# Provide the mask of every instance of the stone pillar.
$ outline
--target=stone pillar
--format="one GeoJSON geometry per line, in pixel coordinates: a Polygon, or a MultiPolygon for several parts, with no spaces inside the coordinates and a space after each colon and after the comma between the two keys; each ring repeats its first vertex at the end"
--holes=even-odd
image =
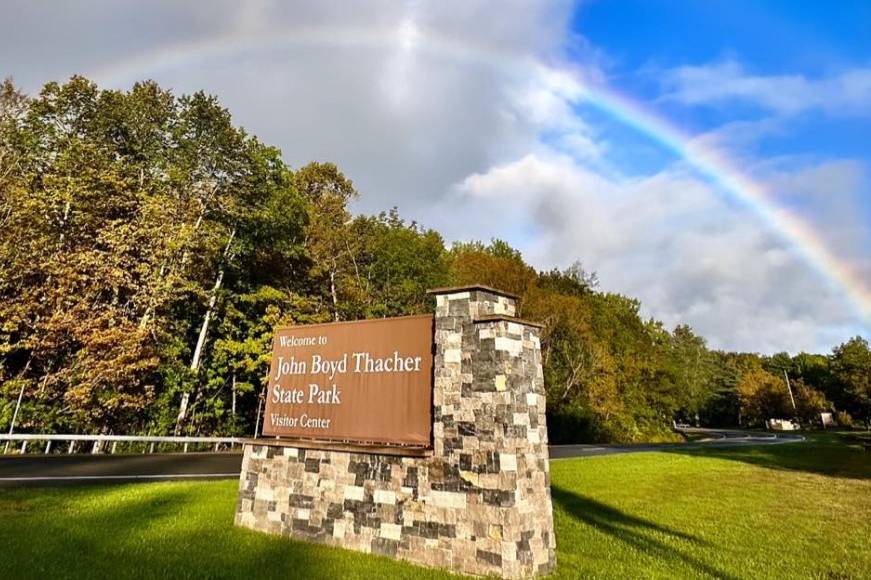
{"type": "Polygon", "coordinates": [[[236,525],[393,557],[470,574],[520,578],[548,572],[556,565],[545,418],[545,399],[538,326],[515,318],[516,297],[484,286],[432,290],[436,298],[432,449],[420,450],[330,446],[264,439],[252,440],[245,444],[236,525]]]}
{"type": "Polygon", "coordinates": [[[456,543],[458,554],[467,559],[461,566],[462,571],[481,574],[496,574],[511,578],[528,576],[549,571],[555,564],[545,408],[545,397],[538,326],[515,319],[516,297],[484,287],[435,290],[437,300],[435,324],[434,457],[445,463],[459,478],[432,485],[456,490],[466,496],[466,527],[461,525],[456,543]]]}

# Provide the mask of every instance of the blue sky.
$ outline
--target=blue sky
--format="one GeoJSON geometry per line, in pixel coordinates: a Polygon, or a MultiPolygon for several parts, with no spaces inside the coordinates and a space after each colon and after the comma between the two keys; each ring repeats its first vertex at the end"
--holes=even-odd
{"type": "Polygon", "coordinates": [[[871,57],[871,44],[867,41],[871,28],[871,4],[862,0],[843,0],[836,4],[825,2],[798,2],[794,0],[714,0],[677,2],[666,0],[608,1],[594,0],[579,6],[574,12],[571,25],[574,30],[605,51],[618,63],[634,71],[655,60],[671,66],[713,61],[728,55],[744,55],[761,71],[817,75],[867,62],[871,57]]]}
{"type": "Polygon", "coordinates": [[[216,94],[245,128],[280,149],[293,167],[314,159],[335,161],[354,181],[362,195],[356,211],[372,212],[397,206],[404,215],[443,232],[448,241],[500,237],[517,246],[537,268],[565,267],[577,261],[599,273],[602,289],[639,297],[644,312],[672,326],[687,322],[718,348],[767,352],[824,351],[856,334],[871,336],[871,43],[871,3],[721,0],[429,2],[384,0],[288,2],[266,0],[154,1],[117,0],[4,0],[0,32],[0,71],[33,93],[45,82],[82,74],[109,88],[128,88],[133,82],[151,77],[179,94],[201,89],[216,94]],[[700,170],[699,159],[675,153],[675,147],[717,160],[713,173],[700,170]],[[741,191],[723,185],[720,162],[735,168],[741,191]],[[745,193],[764,192],[759,201],[745,193]]]}
{"type": "MultiPolygon", "coordinates": [[[[739,64],[748,76],[797,76],[811,80],[823,80],[847,71],[871,66],[871,3],[866,1],[818,2],[728,0],[678,3],[661,0],[617,1],[594,0],[577,6],[571,21],[572,30],[603,54],[606,63],[609,85],[654,108],[693,132],[709,131],[731,121],[763,119],[775,112],[750,99],[726,99],[720,102],[687,107],[684,103],[663,100],[663,75],[677,67],[729,62],[739,64]]],[[[810,155],[820,157],[871,157],[871,116],[866,108],[863,114],[833,114],[810,108],[792,117],[786,130],[763,139],[756,145],[761,155],[810,155]]]]}
{"type": "MultiPolygon", "coordinates": [[[[871,59],[871,3],[863,1],[830,3],[820,2],[770,1],[766,2],[739,0],[677,3],[665,1],[597,1],[579,5],[572,18],[572,29],[606,55],[610,83],[637,98],[653,104],[665,114],[696,131],[709,130],[729,121],[758,118],[768,112],[751,101],[731,100],[720,106],[685,107],[656,100],[661,96],[661,73],[677,67],[720,62],[739,62],[749,74],[761,76],[796,75],[811,79],[822,79],[844,71],[869,66],[871,59]]],[[[871,140],[867,139],[868,117],[822,115],[816,110],[792,120],[790,132],[802,137],[775,138],[763,152],[774,154],[785,151],[818,155],[860,155],[867,158],[871,152],[871,140]]]]}

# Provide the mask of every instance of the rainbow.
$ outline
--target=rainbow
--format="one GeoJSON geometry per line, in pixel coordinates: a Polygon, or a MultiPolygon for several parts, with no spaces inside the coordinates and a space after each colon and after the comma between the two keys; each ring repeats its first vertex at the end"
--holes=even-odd
{"type": "MultiPolygon", "coordinates": [[[[864,322],[871,322],[871,287],[861,279],[859,272],[833,254],[812,227],[798,216],[772,202],[770,192],[743,172],[723,152],[701,142],[633,100],[610,89],[602,83],[581,81],[572,75],[577,86],[569,91],[574,102],[589,104],[614,119],[644,134],[681,159],[721,191],[755,213],[778,235],[789,243],[816,272],[835,290],[841,292],[864,322]]],[[[291,33],[258,35],[240,31],[199,41],[175,44],[144,52],[108,67],[89,72],[92,79],[108,86],[124,86],[147,75],[220,57],[300,46],[388,49],[395,51],[424,51],[435,56],[498,69],[518,78],[548,71],[547,67],[528,56],[507,54],[430,33],[421,34],[409,20],[397,28],[365,30],[333,27],[296,30],[291,33]]]]}
{"type": "Polygon", "coordinates": [[[678,128],[626,98],[609,90],[599,89],[590,92],[590,103],[615,118],[641,131],[684,160],[713,184],[759,216],[774,232],[784,239],[834,288],[840,290],[862,318],[867,322],[871,321],[871,289],[861,278],[858,271],[838,258],[830,251],[821,237],[808,223],[792,212],[780,207],[771,201],[771,195],[764,186],[754,181],[746,175],[722,152],[685,134],[678,128]]]}

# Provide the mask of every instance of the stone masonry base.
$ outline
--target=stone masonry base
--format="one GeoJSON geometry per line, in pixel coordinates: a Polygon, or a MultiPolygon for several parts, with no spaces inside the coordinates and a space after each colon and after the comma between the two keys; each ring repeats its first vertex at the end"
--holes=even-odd
{"type": "Polygon", "coordinates": [[[483,488],[461,479],[459,472],[432,458],[415,458],[246,444],[236,524],[253,529],[356,550],[390,556],[421,564],[472,574],[518,578],[549,571],[553,563],[553,533],[543,533],[532,522],[549,518],[549,514],[537,513],[531,502],[517,510],[517,497],[524,493],[510,490],[516,482],[516,472],[502,469],[516,465],[516,457],[492,455],[479,458],[490,468],[465,476],[483,488]]]}
{"type": "Polygon", "coordinates": [[[514,318],[514,297],[482,286],[436,291],[433,433],[432,450],[420,457],[350,450],[300,448],[286,441],[255,440],[245,444],[236,519],[237,526],[383,555],[469,574],[519,578],[546,573],[556,565],[545,418],[545,401],[538,327],[514,318]]]}

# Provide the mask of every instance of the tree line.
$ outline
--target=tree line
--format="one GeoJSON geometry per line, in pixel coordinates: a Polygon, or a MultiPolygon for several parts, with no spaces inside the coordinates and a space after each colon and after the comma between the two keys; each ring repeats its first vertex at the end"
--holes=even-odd
{"type": "Polygon", "coordinates": [[[153,82],[136,83],[129,91],[103,90],[85,78],[74,77],[64,84],[47,83],[38,95],[26,96],[8,79],[0,87],[0,429],[39,432],[178,434],[252,434],[260,410],[274,326],[426,313],[435,307],[427,288],[482,282],[520,295],[520,316],[544,323],[542,343],[552,441],[638,441],[670,438],[673,419],[722,426],[756,426],[769,417],[799,417],[811,423],[824,411],[838,412],[839,422],[871,421],[871,349],[859,336],[835,348],[831,355],[763,356],[712,350],[686,325],[668,331],[660,322],[640,316],[638,300],[599,290],[596,276],[576,265],[564,270],[536,271],[505,241],[458,243],[448,247],[438,232],[404,220],[396,209],[376,215],[353,215],[348,206],[358,195],[352,182],[332,163],[311,163],[293,171],[277,150],[237,127],[217,99],[201,92],[178,97],[153,82]]]}

